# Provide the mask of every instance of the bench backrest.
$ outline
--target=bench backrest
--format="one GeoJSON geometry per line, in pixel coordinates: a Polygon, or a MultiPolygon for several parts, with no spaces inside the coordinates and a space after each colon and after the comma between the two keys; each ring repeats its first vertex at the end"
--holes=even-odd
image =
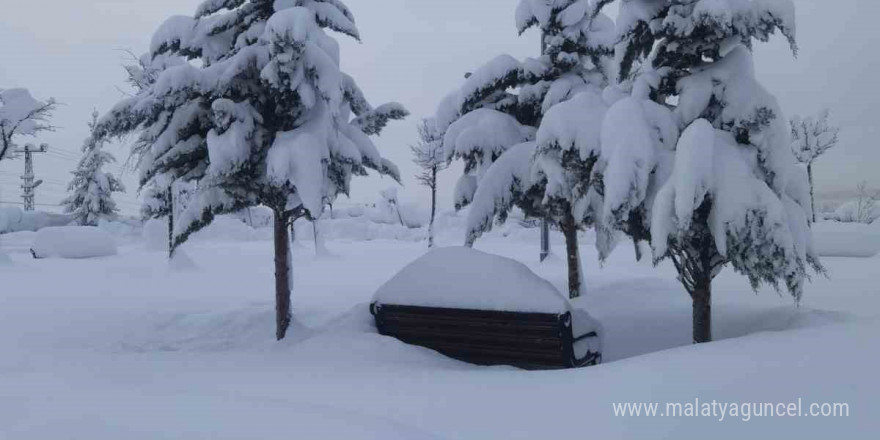
{"type": "Polygon", "coordinates": [[[528,368],[567,367],[580,366],[573,353],[573,340],[570,311],[560,314],[492,311],[412,306],[372,303],[371,308],[380,334],[396,337],[404,342],[433,349],[450,357],[476,364],[487,365],[505,364],[528,368]]]}

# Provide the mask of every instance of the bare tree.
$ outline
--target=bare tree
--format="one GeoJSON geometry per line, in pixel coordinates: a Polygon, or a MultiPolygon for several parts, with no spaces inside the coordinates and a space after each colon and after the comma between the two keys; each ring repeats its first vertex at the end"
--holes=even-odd
{"type": "Polygon", "coordinates": [[[428,233],[429,247],[434,247],[434,222],[436,214],[437,190],[437,179],[439,172],[447,167],[447,162],[445,161],[442,144],[442,139],[433,119],[423,119],[418,126],[419,140],[417,145],[409,146],[414,156],[414,162],[424,170],[415,177],[420,184],[429,188],[431,192],[431,210],[428,233]]]}
{"type": "Polygon", "coordinates": [[[0,89],[0,162],[15,151],[15,139],[19,136],[34,136],[43,131],[53,131],[55,127],[49,122],[57,103],[53,98],[45,102],[34,99],[27,89],[15,88],[17,89],[0,89]]]}
{"type": "Polygon", "coordinates": [[[857,189],[857,193],[855,215],[854,221],[861,223],[871,223],[877,219],[875,213],[878,208],[878,200],[880,200],[880,191],[870,191],[867,187],[867,182],[859,182],[857,189]]]}
{"type": "Polygon", "coordinates": [[[830,113],[828,109],[824,109],[815,117],[808,117],[803,119],[798,116],[793,117],[790,121],[792,138],[792,150],[798,161],[806,165],[809,179],[811,202],[813,207],[812,222],[816,221],[812,165],[815,160],[838,143],[839,127],[831,126],[828,121],[830,113]]]}

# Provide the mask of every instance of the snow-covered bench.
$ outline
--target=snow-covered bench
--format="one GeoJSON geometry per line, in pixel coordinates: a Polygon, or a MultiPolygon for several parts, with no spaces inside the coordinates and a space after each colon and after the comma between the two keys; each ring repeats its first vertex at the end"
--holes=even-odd
{"type": "Polygon", "coordinates": [[[466,248],[441,248],[432,251],[410,264],[377,291],[371,309],[379,333],[397,338],[404,342],[430,348],[453,358],[481,365],[512,365],[525,368],[555,368],[576,367],[595,364],[602,360],[598,325],[587,312],[574,307],[549,283],[536,275],[519,262],[466,248]]]}

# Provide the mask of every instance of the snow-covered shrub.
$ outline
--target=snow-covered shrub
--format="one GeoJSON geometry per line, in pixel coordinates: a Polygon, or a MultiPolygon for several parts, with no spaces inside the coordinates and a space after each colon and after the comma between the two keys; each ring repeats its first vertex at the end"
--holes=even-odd
{"type": "Polygon", "coordinates": [[[880,191],[873,192],[867,189],[866,183],[861,183],[858,187],[855,199],[847,202],[837,208],[828,218],[839,222],[852,223],[861,223],[870,224],[880,219],[880,191]]]}
{"type": "Polygon", "coordinates": [[[829,218],[838,222],[851,223],[860,223],[871,224],[880,218],[880,204],[876,203],[865,203],[865,201],[853,200],[838,207],[834,212],[830,214],[829,218]]]}
{"type": "Polygon", "coordinates": [[[31,250],[36,258],[64,258],[75,259],[101,257],[115,255],[117,250],[115,241],[110,234],[96,227],[88,226],[66,226],[64,227],[48,227],[39,230],[35,236],[31,250]]]}
{"type": "Polygon", "coordinates": [[[369,209],[368,214],[369,219],[375,223],[396,224],[410,228],[419,228],[423,226],[424,222],[417,206],[413,204],[399,201],[397,187],[390,187],[380,192],[380,196],[376,203],[369,209]]]}

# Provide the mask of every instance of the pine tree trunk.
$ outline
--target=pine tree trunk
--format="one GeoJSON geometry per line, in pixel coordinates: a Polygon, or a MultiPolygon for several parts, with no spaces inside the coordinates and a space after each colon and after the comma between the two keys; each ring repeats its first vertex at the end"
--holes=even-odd
{"type": "Polygon", "coordinates": [[[540,248],[539,261],[543,262],[548,258],[550,253],[549,232],[549,221],[545,218],[541,219],[540,244],[540,248]]]}
{"type": "Polygon", "coordinates": [[[432,198],[431,203],[431,211],[429,225],[428,236],[429,244],[429,248],[434,248],[434,224],[436,212],[436,200],[437,190],[436,186],[437,182],[437,169],[435,166],[432,170],[431,185],[431,194],[432,198]]]}
{"type": "Polygon", "coordinates": [[[816,221],[816,209],[814,195],[814,188],[812,166],[812,162],[809,162],[807,166],[808,177],[810,189],[811,206],[812,214],[812,222],[815,223],[816,221]]]}
{"type": "Polygon", "coordinates": [[[168,224],[168,256],[169,260],[173,257],[174,245],[173,247],[174,214],[173,193],[169,188],[167,195],[167,202],[169,207],[168,224]]]}
{"type": "Polygon", "coordinates": [[[285,337],[291,318],[291,307],[290,303],[291,297],[290,245],[287,224],[288,216],[281,212],[275,211],[273,216],[274,220],[274,240],[275,262],[276,310],[276,337],[279,341],[285,337]]]}
{"type": "Polygon", "coordinates": [[[565,238],[568,270],[568,287],[570,300],[580,296],[582,279],[577,235],[578,231],[573,218],[568,214],[560,226],[565,238]]]}
{"type": "Polygon", "coordinates": [[[634,250],[635,254],[636,261],[639,262],[642,260],[642,252],[639,241],[637,239],[633,239],[634,250]]]}
{"type": "Polygon", "coordinates": [[[693,344],[702,343],[712,341],[711,308],[711,281],[698,282],[691,294],[693,303],[693,344]]]}

